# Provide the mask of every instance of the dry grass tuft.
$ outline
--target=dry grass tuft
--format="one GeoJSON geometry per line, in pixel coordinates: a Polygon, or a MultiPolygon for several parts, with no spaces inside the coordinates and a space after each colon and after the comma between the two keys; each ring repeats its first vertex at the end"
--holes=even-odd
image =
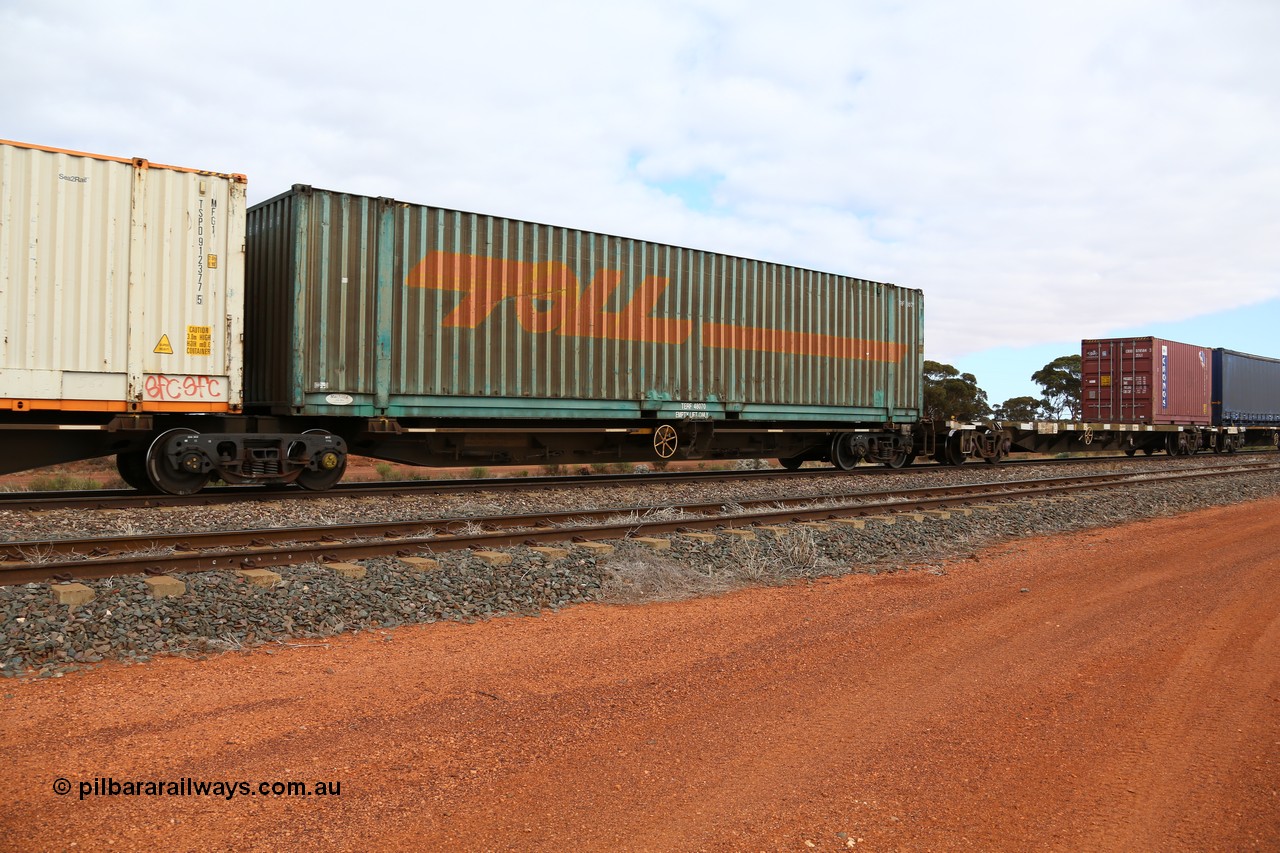
{"type": "Polygon", "coordinates": [[[625,552],[607,561],[608,573],[602,585],[601,596],[603,601],[614,603],[638,603],[652,601],[676,601],[702,596],[716,595],[745,586],[782,583],[831,571],[835,565],[822,557],[813,530],[796,530],[783,541],[780,555],[775,548],[767,552],[754,543],[746,541],[734,542],[726,560],[714,567],[684,561],[659,553],[625,552]]]}
{"type": "Polygon", "coordinates": [[[707,595],[717,595],[743,585],[731,572],[708,572],[686,563],[658,555],[646,555],[611,559],[608,564],[609,572],[601,587],[601,600],[613,603],[636,603],[662,601],[677,601],[707,595]]]}

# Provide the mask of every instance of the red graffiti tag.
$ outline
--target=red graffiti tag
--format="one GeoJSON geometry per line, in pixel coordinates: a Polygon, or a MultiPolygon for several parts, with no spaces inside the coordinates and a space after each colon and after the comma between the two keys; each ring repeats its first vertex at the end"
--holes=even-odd
{"type": "Polygon", "coordinates": [[[157,401],[167,401],[223,399],[223,381],[220,377],[204,376],[171,376],[151,374],[145,377],[144,392],[146,399],[157,401]]]}

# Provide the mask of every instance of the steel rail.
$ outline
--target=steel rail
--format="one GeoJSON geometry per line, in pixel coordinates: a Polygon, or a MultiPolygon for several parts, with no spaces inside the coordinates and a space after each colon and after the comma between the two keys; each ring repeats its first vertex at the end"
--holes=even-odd
{"type": "MultiPolygon", "coordinates": [[[[470,526],[504,529],[527,529],[557,525],[583,519],[603,519],[618,515],[653,512],[655,505],[636,505],[601,509],[581,509],[493,516],[463,516],[302,527],[273,527],[228,531],[221,530],[0,542],[0,560],[21,561],[30,553],[39,553],[41,557],[62,556],[96,557],[168,547],[181,551],[199,551],[221,546],[241,546],[247,541],[256,548],[279,542],[307,542],[376,537],[399,538],[420,534],[439,535],[470,526]]],[[[744,509],[777,506],[797,506],[826,501],[884,501],[886,505],[908,505],[915,500],[958,495],[982,494],[987,491],[1039,485],[1080,482],[1104,484],[1113,480],[1153,479],[1168,472],[1121,472],[943,486],[928,486],[900,489],[833,493],[815,492],[785,496],[721,501],[698,501],[663,505],[661,509],[693,515],[722,512],[727,504],[744,509]]],[[[1234,473],[1244,468],[1239,463],[1219,467],[1234,473]]]]}
{"type": "MultiPolygon", "coordinates": [[[[753,511],[699,516],[691,513],[723,510],[725,504],[705,502],[656,507],[630,507],[490,517],[458,518],[300,529],[278,528],[215,533],[211,536],[236,537],[249,545],[222,551],[180,550],[173,553],[46,561],[54,541],[5,543],[6,553],[36,554],[39,562],[0,565],[0,586],[52,579],[94,578],[141,572],[160,574],[171,572],[243,568],[388,556],[401,556],[467,548],[512,546],[535,540],[539,542],[619,538],[636,535],[821,520],[933,510],[998,501],[1061,494],[1082,490],[1277,471],[1280,464],[1261,465],[1228,465],[1171,473],[1131,472],[988,483],[904,491],[814,495],[735,502],[736,507],[763,507],[753,511]],[[658,520],[632,516],[657,509],[681,511],[680,518],[658,520]],[[500,526],[498,531],[452,533],[448,528],[469,525],[500,526]],[[603,523],[555,527],[581,519],[606,519],[603,523]],[[337,533],[348,534],[356,541],[325,540],[337,533]],[[273,548],[267,536],[284,540],[284,547],[273,548]],[[832,505],[828,502],[853,499],[861,503],[832,505]],[[803,506],[816,501],[829,503],[818,507],[803,506]],[[624,521],[607,521],[625,515],[624,521]],[[309,542],[305,537],[321,533],[309,542]]],[[[146,542],[151,548],[163,541],[164,536],[91,539],[98,547],[114,541],[146,542]]],[[[198,534],[177,534],[175,539],[195,539],[198,534]]]]}
{"type": "MultiPolygon", "coordinates": [[[[131,489],[111,489],[50,492],[0,492],[0,509],[18,510],[155,508],[177,506],[207,506],[248,501],[275,502],[332,498],[448,494],[475,491],[509,491],[533,488],[626,485],[716,481],[729,479],[762,480],[781,478],[804,480],[838,476],[885,476],[895,474],[926,474],[942,471],[968,470],[968,466],[953,467],[928,463],[897,469],[867,464],[845,472],[834,468],[807,468],[791,471],[778,469],[719,471],[663,471],[621,474],[589,474],[442,480],[414,480],[342,483],[327,491],[315,492],[296,487],[274,488],[259,486],[220,486],[207,488],[194,495],[178,496],[145,493],[131,489]]],[[[1073,465],[1158,462],[1165,458],[1117,456],[1074,457],[1065,459],[1004,459],[998,466],[1073,465]]],[[[1169,460],[1168,464],[1178,464],[1180,460],[1169,460]]],[[[1265,451],[1241,451],[1246,454],[1265,451]]]]}

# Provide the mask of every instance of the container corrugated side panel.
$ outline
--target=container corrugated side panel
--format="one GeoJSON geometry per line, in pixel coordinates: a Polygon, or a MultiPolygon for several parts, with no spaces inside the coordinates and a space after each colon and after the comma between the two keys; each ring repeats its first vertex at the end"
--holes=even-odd
{"type": "Polygon", "coordinates": [[[841,418],[914,420],[920,411],[921,307],[919,291],[775,264],[571,229],[295,187],[294,208],[309,210],[308,222],[292,228],[308,270],[294,281],[297,311],[312,343],[300,356],[308,411],[328,411],[325,397],[334,392],[353,397],[354,413],[467,416],[635,416],[641,412],[731,414],[747,419],[841,418]]]}
{"type": "Polygon", "coordinates": [[[794,415],[790,409],[859,408],[915,416],[920,406],[919,295],[916,291],[774,264],[581,231],[427,207],[396,205],[397,269],[393,277],[394,306],[392,392],[397,398],[443,396],[564,401],[558,414],[567,414],[576,401],[635,401],[642,410],[685,401],[710,403],[746,415],[794,415]],[[877,359],[877,349],[893,349],[894,359],[877,359]]]}
{"type": "Polygon", "coordinates": [[[1217,348],[1214,352],[1214,423],[1221,425],[1280,425],[1280,360],[1217,348]]]}
{"type": "Polygon", "coordinates": [[[239,408],[243,400],[243,301],[245,210],[245,183],[226,176],[151,166],[135,167],[135,207],[141,208],[146,231],[143,241],[144,272],[139,283],[136,277],[130,298],[132,314],[129,346],[141,359],[144,409],[153,403],[178,408],[201,402],[239,408]],[[171,353],[159,344],[167,339],[171,353]]]}
{"type": "Polygon", "coordinates": [[[0,311],[5,327],[0,343],[0,398],[61,399],[64,372],[100,377],[85,390],[94,399],[124,400],[126,394],[130,221],[133,168],[127,163],[90,159],[0,144],[0,311]]]}
{"type": "Polygon", "coordinates": [[[0,142],[0,317],[5,325],[0,350],[0,406],[17,409],[154,410],[221,411],[241,405],[244,196],[243,179],[134,161],[0,142]]]}
{"type": "Polygon", "coordinates": [[[296,361],[293,285],[296,271],[295,257],[294,196],[288,193],[252,207],[247,218],[245,349],[246,367],[245,394],[246,405],[287,412],[294,404],[292,393],[292,368],[296,361]]]}

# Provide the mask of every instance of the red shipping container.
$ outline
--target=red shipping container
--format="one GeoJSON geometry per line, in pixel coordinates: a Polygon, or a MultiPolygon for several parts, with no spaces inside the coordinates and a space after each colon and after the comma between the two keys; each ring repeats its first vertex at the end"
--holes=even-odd
{"type": "Polygon", "coordinates": [[[1090,339],[1082,341],[1081,387],[1083,419],[1090,422],[1207,425],[1211,420],[1211,349],[1152,337],[1134,338],[1090,339]]]}

